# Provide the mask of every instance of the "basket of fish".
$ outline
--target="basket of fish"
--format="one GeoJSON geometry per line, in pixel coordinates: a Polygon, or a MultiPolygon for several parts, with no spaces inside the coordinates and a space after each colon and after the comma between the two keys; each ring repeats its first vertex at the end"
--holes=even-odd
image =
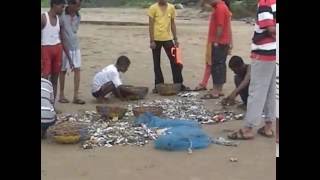
{"type": "Polygon", "coordinates": [[[147,94],[148,94],[149,88],[147,87],[136,87],[130,86],[132,87],[126,87],[131,90],[134,94],[132,95],[127,96],[128,99],[131,100],[137,100],[144,99],[147,94]]]}
{"type": "Polygon", "coordinates": [[[102,106],[103,105],[100,105],[96,106],[96,109],[99,114],[104,118],[109,119],[122,119],[125,114],[127,111],[127,109],[121,107],[115,106],[110,106],[106,105],[102,106]]]}
{"type": "Polygon", "coordinates": [[[181,84],[160,84],[156,86],[156,88],[159,94],[163,96],[169,96],[178,94],[178,92],[179,92],[181,88],[181,84]]]}
{"type": "Polygon", "coordinates": [[[55,142],[61,144],[73,144],[78,143],[81,139],[81,130],[83,127],[74,123],[68,122],[65,122],[55,125],[51,128],[50,127],[50,132],[55,142]]]}
{"type": "Polygon", "coordinates": [[[161,116],[163,112],[163,109],[161,107],[151,106],[142,107],[144,106],[140,107],[137,107],[133,108],[133,112],[135,117],[141,116],[140,115],[145,113],[148,112],[152,113],[152,114],[157,116],[161,116]]]}

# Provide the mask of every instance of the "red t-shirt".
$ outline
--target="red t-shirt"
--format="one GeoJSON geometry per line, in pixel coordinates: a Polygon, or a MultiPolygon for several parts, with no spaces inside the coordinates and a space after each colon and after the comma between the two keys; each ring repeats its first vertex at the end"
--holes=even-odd
{"type": "Polygon", "coordinates": [[[222,1],[213,6],[214,10],[212,13],[211,18],[210,16],[209,31],[208,40],[210,43],[215,42],[219,43],[220,44],[229,44],[231,40],[230,24],[231,22],[231,13],[225,3],[222,1]],[[216,37],[216,31],[218,26],[221,26],[222,28],[222,33],[220,38],[217,42],[216,37]]]}

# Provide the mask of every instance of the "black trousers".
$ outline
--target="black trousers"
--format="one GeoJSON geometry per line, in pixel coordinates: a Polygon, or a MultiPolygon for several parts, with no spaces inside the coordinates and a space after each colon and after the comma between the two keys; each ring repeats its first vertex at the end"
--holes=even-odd
{"type": "Polygon", "coordinates": [[[155,81],[155,85],[159,84],[164,83],[164,80],[163,75],[161,69],[160,61],[161,55],[161,51],[162,47],[163,47],[170,61],[171,68],[172,72],[173,79],[173,83],[183,83],[182,70],[182,65],[179,65],[175,63],[175,59],[172,55],[171,52],[171,48],[174,47],[174,44],[172,40],[168,41],[155,41],[156,44],[156,48],[152,50],[153,56],[154,67],[155,81]]]}
{"type": "MultiPolygon", "coordinates": [[[[239,92],[240,98],[241,96],[241,99],[245,105],[247,105],[247,101],[249,94],[249,85],[243,89],[239,92]]],[[[244,78],[241,77],[237,75],[234,76],[234,81],[237,88],[240,85],[244,78]]]]}
{"type": "Polygon", "coordinates": [[[211,71],[212,75],[213,84],[219,85],[223,85],[226,81],[226,69],[227,69],[226,65],[226,61],[228,53],[229,47],[230,46],[226,45],[219,44],[216,48],[213,43],[212,46],[212,73],[211,71]]]}

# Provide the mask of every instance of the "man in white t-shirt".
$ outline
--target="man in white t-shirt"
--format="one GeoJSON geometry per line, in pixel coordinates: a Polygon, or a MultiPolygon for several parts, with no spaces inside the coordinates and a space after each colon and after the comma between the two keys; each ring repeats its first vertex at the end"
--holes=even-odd
{"type": "Polygon", "coordinates": [[[122,82],[120,78],[120,72],[125,73],[130,65],[130,61],[128,57],[124,56],[120,56],[117,60],[116,64],[112,64],[106,67],[101,71],[97,73],[94,77],[92,85],[92,94],[98,101],[102,102],[106,100],[105,96],[111,93],[114,93],[116,97],[120,98],[121,100],[125,100],[125,97],[134,93],[132,92],[122,84],[122,82]]]}

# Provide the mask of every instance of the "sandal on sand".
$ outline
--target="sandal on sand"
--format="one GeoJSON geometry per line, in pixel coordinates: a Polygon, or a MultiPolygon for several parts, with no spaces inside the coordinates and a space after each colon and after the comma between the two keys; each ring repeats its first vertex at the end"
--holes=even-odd
{"type": "Polygon", "coordinates": [[[58,102],[63,103],[70,103],[70,101],[68,99],[64,98],[61,99],[60,98],[58,102]]]}
{"type": "Polygon", "coordinates": [[[250,140],[254,138],[255,137],[245,137],[242,129],[238,130],[240,131],[234,132],[232,134],[228,135],[228,138],[234,140],[250,140]]]}
{"type": "Polygon", "coordinates": [[[203,99],[218,99],[219,98],[219,94],[218,96],[210,94],[206,94],[202,97],[200,98],[203,99]]]}
{"type": "Polygon", "coordinates": [[[265,137],[269,138],[273,138],[274,136],[274,131],[271,129],[272,134],[270,135],[271,134],[266,134],[265,129],[263,126],[262,128],[258,129],[257,133],[265,137]]]}
{"type": "Polygon", "coordinates": [[[74,104],[78,104],[82,105],[85,104],[85,101],[84,101],[80,99],[74,99],[73,102],[74,104]]]}
{"type": "Polygon", "coordinates": [[[203,91],[207,90],[207,88],[203,86],[199,85],[192,91],[203,91]]]}

